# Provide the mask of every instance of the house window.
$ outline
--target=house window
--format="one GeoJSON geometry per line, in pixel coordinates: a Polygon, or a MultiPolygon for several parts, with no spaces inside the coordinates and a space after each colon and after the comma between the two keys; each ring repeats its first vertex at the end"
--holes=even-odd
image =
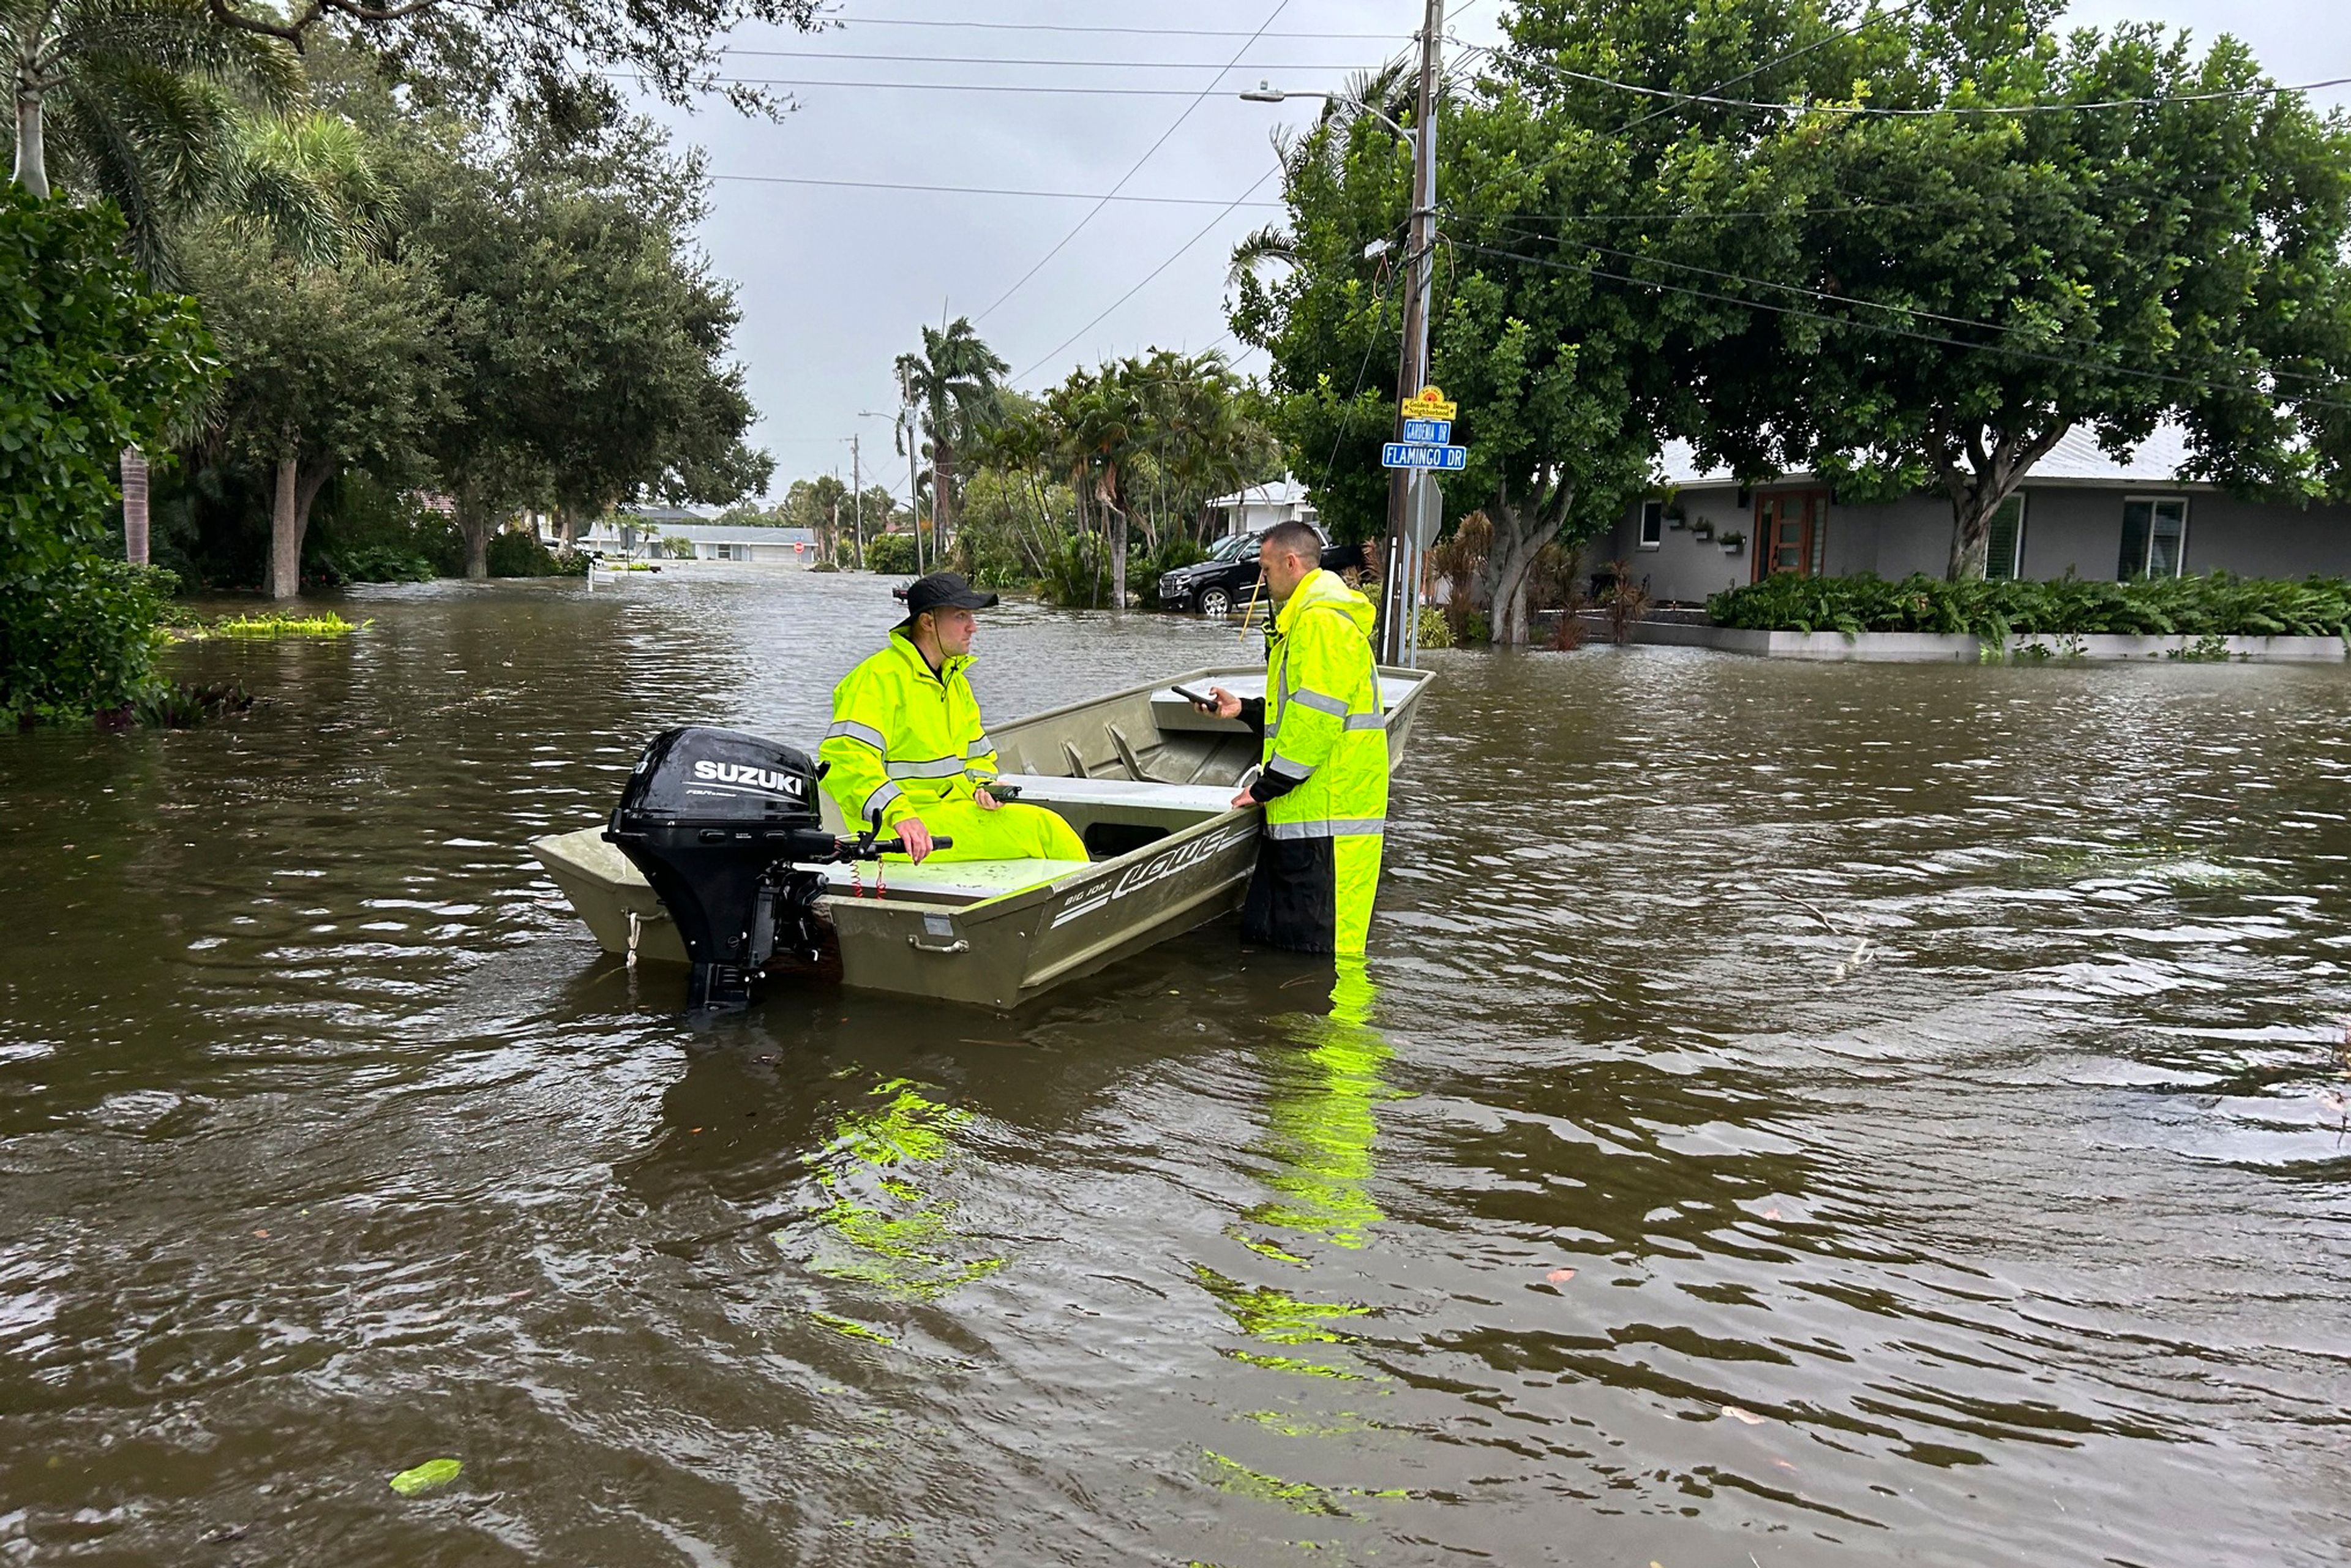
{"type": "Polygon", "coordinates": [[[1638,548],[1645,549],[1660,549],[1662,539],[1665,503],[1661,500],[1649,500],[1642,503],[1639,528],[1638,548]]]}
{"type": "Polygon", "coordinates": [[[2150,577],[2179,577],[2184,569],[2186,497],[2127,497],[2124,500],[2122,535],[2117,576],[2124,580],[2150,577]]]}
{"type": "Polygon", "coordinates": [[[2024,519],[2024,497],[2021,493],[2006,499],[1996,511],[1990,525],[1985,571],[1986,578],[1995,580],[2011,580],[2021,577],[2024,519]]]}

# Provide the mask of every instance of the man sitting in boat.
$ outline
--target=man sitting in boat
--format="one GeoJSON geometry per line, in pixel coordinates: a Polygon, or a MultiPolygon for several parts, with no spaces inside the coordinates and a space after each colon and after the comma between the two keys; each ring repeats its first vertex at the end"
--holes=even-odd
{"type": "Polygon", "coordinates": [[[1375,615],[1371,602],[1319,564],[1321,538],[1311,527],[1295,521],[1276,525],[1260,540],[1259,561],[1270,597],[1282,604],[1269,639],[1266,698],[1244,700],[1221,687],[1212,687],[1210,711],[1248,721],[1263,737],[1259,777],[1232,800],[1234,808],[1265,807],[1265,825],[1243,911],[1243,939],[1297,951],[1359,956],[1364,952],[1382,856],[1389,778],[1389,756],[1376,664],[1369,639],[1375,615]]]}
{"type": "Polygon", "coordinates": [[[833,690],[833,720],[818,755],[829,767],[820,782],[850,820],[900,837],[917,863],[935,853],[942,861],[1019,859],[1088,860],[1083,841],[1065,820],[1042,807],[998,802],[985,788],[1000,769],[967,675],[977,609],[995,607],[998,596],[974,591],[959,574],[941,572],[921,578],[906,591],[907,618],[892,631],[886,647],[858,664],[833,690]],[[933,850],[936,839],[953,840],[950,848],[933,850]]]}

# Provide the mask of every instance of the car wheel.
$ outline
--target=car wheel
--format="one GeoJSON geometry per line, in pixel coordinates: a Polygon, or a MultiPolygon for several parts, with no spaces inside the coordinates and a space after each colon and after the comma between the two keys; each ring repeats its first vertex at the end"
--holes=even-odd
{"type": "Polygon", "coordinates": [[[1232,607],[1231,594],[1224,588],[1212,586],[1204,590],[1199,596],[1199,610],[1204,615],[1220,618],[1229,616],[1232,607]]]}

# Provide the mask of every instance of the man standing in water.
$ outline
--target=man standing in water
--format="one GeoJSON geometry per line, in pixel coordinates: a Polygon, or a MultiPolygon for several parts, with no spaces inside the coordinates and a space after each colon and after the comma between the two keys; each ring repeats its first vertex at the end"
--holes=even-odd
{"type": "Polygon", "coordinates": [[[1081,840],[1062,817],[1040,807],[999,803],[985,787],[1000,770],[967,674],[977,622],[973,611],[997,605],[997,594],[975,592],[961,575],[942,572],[921,578],[906,591],[907,618],[892,631],[887,646],[856,666],[833,690],[833,721],[818,753],[828,767],[821,782],[850,821],[898,835],[916,863],[934,854],[934,839],[953,840],[936,853],[942,861],[1036,858],[1075,861],[1090,859],[1081,840]]]}
{"type": "Polygon", "coordinates": [[[1263,805],[1266,821],[1243,915],[1243,939],[1292,950],[1360,956],[1364,949],[1382,854],[1389,760],[1375,664],[1368,638],[1376,615],[1369,601],[1319,565],[1322,538],[1307,524],[1290,521],[1270,529],[1259,543],[1259,561],[1270,595],[1282,605],[1270,635],[1266,697],[1245,701],[1222,688],[1212,688],[1215,714],[1244,718],[1263,734],[1262,770],[1233,806],[1263,805]]]}

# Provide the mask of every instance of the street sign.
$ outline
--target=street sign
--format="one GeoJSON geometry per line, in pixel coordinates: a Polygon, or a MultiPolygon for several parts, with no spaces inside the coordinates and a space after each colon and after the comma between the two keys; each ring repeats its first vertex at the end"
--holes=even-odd
{"type": "Polygon", "coordinates": [[[1441,389],[1433,385],[1425,387],[1415,396],[1403,400],[1400,405],[1402,415],[1406,419],[1429,419],[1449,421],[1458,416],[1458,405],[1445,399],[1441,389]]]}
{"type": "Polygon", "coordinates": [[[1467,446],[1393,442],[1383,444],[1383,467],[1410,469],[1459,470],[1466,467],[1468,451],[1467,446]]]}
{"type": "Polygon", "coordinates": [[[1452,423],[1451,419],[1428,419],[1408,418],[1404,421],[1402,439],[1407,443],[1445,444],[1450,443],[1452,423]]]}
{"type": "Polygon", "coordinates": [[[1407,481],[1410,492],[1405,513],[1406,534],[1416,549],[1426,549],[1435,543],[1442,525],[1442,501],[1439,483],[1433,474],[1419,472],[1412,475],[1407,481]]]}

